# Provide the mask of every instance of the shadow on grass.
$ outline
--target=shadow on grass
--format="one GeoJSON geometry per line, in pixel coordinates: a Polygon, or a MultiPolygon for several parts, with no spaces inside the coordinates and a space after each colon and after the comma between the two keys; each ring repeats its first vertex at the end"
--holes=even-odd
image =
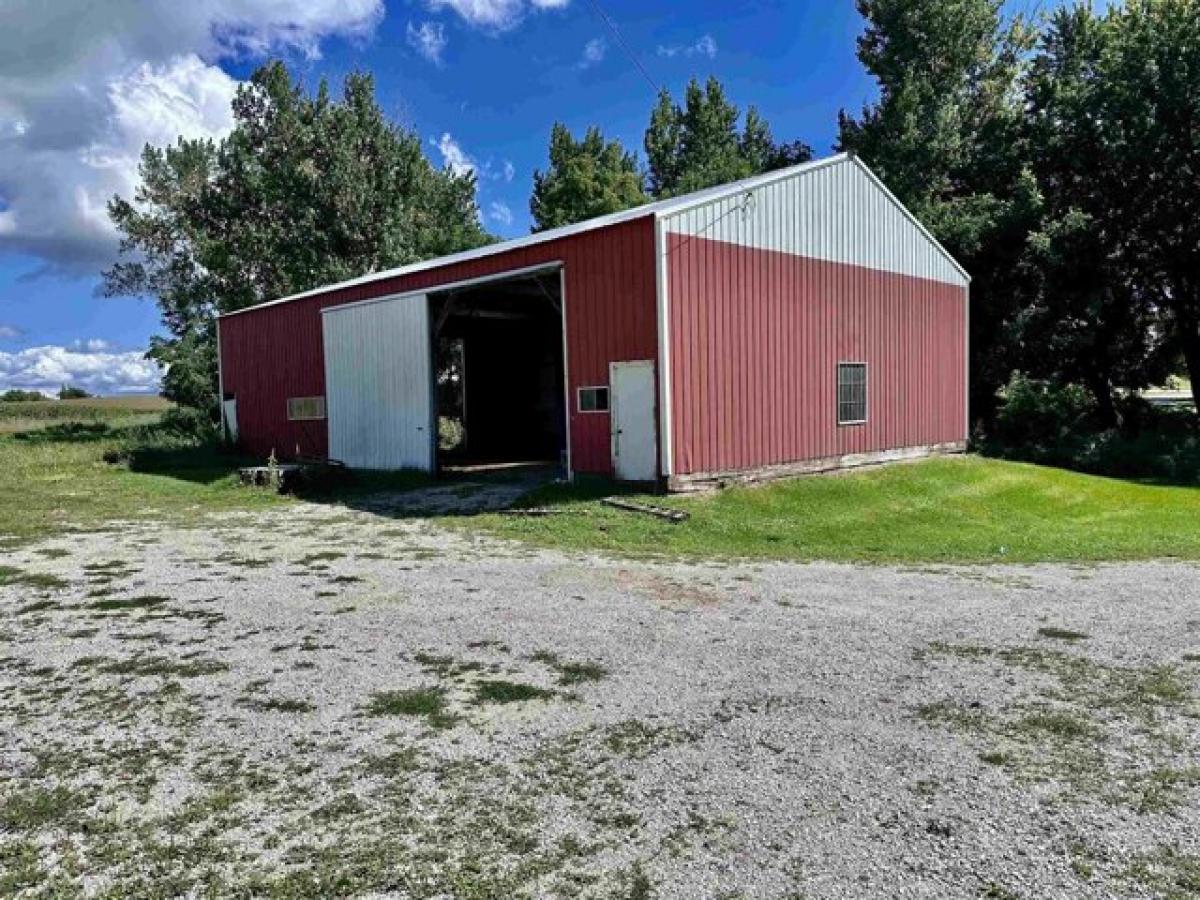
{"type": "Polygon", "coordinates": [[[643,495],[647,493],[647,488],[643,485],[622,484],[600,476],[578,475],[573,483],[557,482],[537,485],[512,506],[517,509],[553,508],[597,501],[608,497],[621,496],[643,495]]]}
{"type": "Polygon", "coordinates": [[[1110,458],[1094,459],[1064,451],[1027,446],[1011,447],[993,443],[979,443],[971,449],[982,457],[993,460],[1021,463],[1137,485],[1153,487],[1200,488],[1200,457],[1197,446],[1185,448],[1187,452],[1177,454],[1182,460],[1168,452],[1153,453],[1137,447],[1110,454],[1110,458]]]}
{"type": "Polygon", "coordinates": [[[307,501],[337,505],[392,519],[408,519],[442,517],[471,517],[523,504],[526,496],[542,489],[560,474],[554,467],[531,466],[517,469],[499,469],[494,471],[450,472],[435,476],[419,471],[377,472],[349,471],[333,485],[310,483],[296,493],[307,501]]]}
{"type": "Polygon", "coordinates": [[[198,484],[211,485],[236,478],[238,468],[257,463],[253,459],[225,449],[214,443],[204,442],[188,446],[172,446],[134,445],[112,454],[106,454],[106,461],[116,465],[122,465],[132,472],[176,479],[198,484]]]}

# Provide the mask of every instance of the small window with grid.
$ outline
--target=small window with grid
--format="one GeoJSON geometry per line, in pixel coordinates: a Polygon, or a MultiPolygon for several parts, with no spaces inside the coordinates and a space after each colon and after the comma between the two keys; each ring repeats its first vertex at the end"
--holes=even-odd
{"type": "Polygon", "coordinates": [[[303,397],[287,398],[287,416],[289,421],[323,420],[326,416],[325,396],[316,396],[312,397],[303,397]]]}
{"type": "Polygon", "coordinates": [[[837,370],[837,405],[839,425],[853,425],[864,424],[867,420],[867,365],[863,363],[839,363],[837,370]]]}

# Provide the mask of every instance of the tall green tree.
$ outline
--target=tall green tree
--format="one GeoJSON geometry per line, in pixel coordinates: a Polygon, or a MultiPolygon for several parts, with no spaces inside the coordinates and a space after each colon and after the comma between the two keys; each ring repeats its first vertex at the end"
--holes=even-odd
{"type": "Polygon", "coordinates": [[[333,281],[476,246],[491,240],[479,224],[474,177],[435,169],[423,155],[419,136],[390,122],[376,103],[372,77],[358,72],[347,77],[340,100],[332,98],[326,82],[310,97],[280,62],[261,67],[239,91],[233,104],[235,128],[224,141],[182,140],[170,148],[145,147],[140,166],[141,183],[132,199],[114,197],[108,211],[122,234],[122,257],[105,275],[105,293],[156,297],[168,336],[154,340],[149,355],[167,367],[163,393],[184,404],[212,410],[216,399],[215,316],[333,281]]]}
{"type": "Polygon", "coordinates": [[[1200,0],[1130,0],[1109,10],[1106,22],[1111,33],[1101,63],[1102,109],[1110,167],[1120,173],[1121,189],[1108,197],[1121,224],[1121,249],[1141,290],[1146,291],[1159,314],[1159,328],[1182,353],[1200,409],[1200,0]]]}
{"type": "Polygon", "coordinates": [[[638,206],[647,201],[636,156],[628,151],[616,140],[606,141],[598,127],[589,128],[582,139],[576,140],[565,125],[556,122],[551,133],[548,170],[535,172],[530,208],[535,231],[541,231],[638,206]]]}
{"type": "Polygon", "coordinates": [[[1027,241],[1040,213],[1040,200],[1035,179],[1028,165],[1022,89],[1023,67],[1034,37],[1022,20],[1004,21],[1001,0],[858,0],[857,7],[867,24],[858,42],[858,57],[879,84],[879,99],[854,116],[843,111],[839,118],[839,147],[859,153],[972,275],[972,407],[976,416],[988,418],[994,408],[996,391],[1022,363],[1022,330],[1031,284],[1023,260],[1027,241]]]}
{"type": "Polygon", "coordinates": [[[1112,117],[1105,112],[1107,85],[1104,61],[1112,42],[1113,28],[1085,5],[1056,10],[1047,21],[1028,72],[1027,97],[1030,159],[1043,201],[1041,221],[1030,238],[1027,264],[1036,282],[1035,296],[1026,314],[1025,340],[1026,370],[1036,375],[1087,385],[1097,402],[1101,424],[1110,427],[1119,423],[1114,388],[1140,388],[1166,377],[1167,348],[1154,324],[1157,305],[1131,267],[1124,248],[1128,228],[1113,197],[1124,192],[1125,172],[1112,153],[1112,117]]]}
{"type": "Polygon", "coordinates": [[[711,76],[704,86],[693,78],[686,89],[683,106],[677,104],[666,90],[662,91],[652,112],[644,143],[649,168],[648,181],[649,192],[656,198],[675,196],[736,180],[812,159],[811,149],[804,143],[776,144],[766,122],[755,107],[748,108],[742,128],[738,127],[741,112],[728,99],[720,82],[711,76]]]}

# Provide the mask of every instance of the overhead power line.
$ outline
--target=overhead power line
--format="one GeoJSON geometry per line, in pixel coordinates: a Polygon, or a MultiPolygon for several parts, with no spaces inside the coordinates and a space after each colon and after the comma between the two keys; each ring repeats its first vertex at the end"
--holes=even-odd
{"type": "Polygon", "coordinates": [[[650,86],[656,95],[662,90],[661,86],[654,80],[636,54],[632,50],[615,24],[602,8],[597,0],[588,0],[592,9],[610,31],[623,51],[650,86]]]}

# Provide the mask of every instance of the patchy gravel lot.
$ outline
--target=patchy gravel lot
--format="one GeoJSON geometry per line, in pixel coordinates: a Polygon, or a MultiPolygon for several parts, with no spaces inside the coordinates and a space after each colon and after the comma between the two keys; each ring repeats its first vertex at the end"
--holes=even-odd
{"type": "Polygon", "coordinates": [[[226,516],[206,531],[134,525],[6,552],[0,582],[0,894],[121,896],[662,897],[1187,897],[1200,895],[1200,568],[1172,563],[1092,567],[905,569],[826,565],[633,563],[538,552],[441,530],[421,520],[310,505],[258,516],[226,516]]]}

